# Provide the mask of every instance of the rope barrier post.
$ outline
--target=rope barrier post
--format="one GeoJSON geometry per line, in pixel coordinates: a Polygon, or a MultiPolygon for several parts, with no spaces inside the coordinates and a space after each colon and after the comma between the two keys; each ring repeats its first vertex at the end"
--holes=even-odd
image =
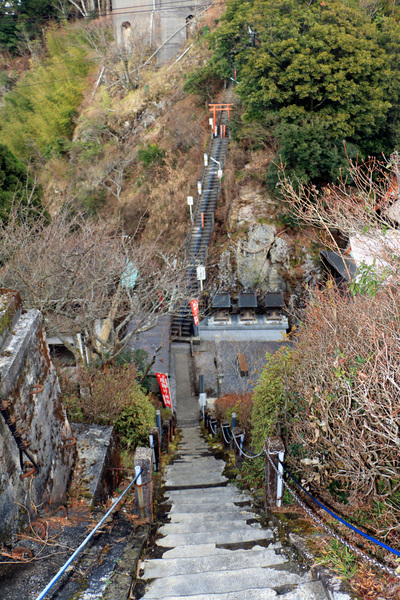
{"type": "Polygon", "coordinates": [[[145,517],[143,491],[142,484],[141,467],[139,466],[135,466],[135,476],[137,477],[136,482],[136,494],[137,496],[140,515],[141,517],[145,517]]]}
{"type": "Polygon", "coordinates": [[[209,411],[206,407],[204,417],[204,425],[208,432],[210,432],[210,423],[209,425],[210,416],[209,411]]]}
{"type": "Polygon", "coordinates": [[[168,419],[164,421],[163,422],[162,437],[161,446],[162,450],[167,453],[168,453],[170,440],[170,420],[168,419]]]}
{"type": "Polygon", "coordinates": [[[230,448],[230,441],[229,434],[230,422],[228,421],[223,421],[221,424],[221,429],[223,434],[222,439],[223,447],[227,449],[230,448]]]}
{"type": "Polygon", "coordinates": [[[136,502],[136,507],[141,517],[147,517],[151,522],[153,518],[153,453],[150,448],[139,447],[136,450],[134,458],[135,469],[135,473],[142,471],[140,476],[137,481],[135,498],[136,502]]]}
{"type": "Polygon", "coordinates": [[[159,431],[160,441],[160,446],[161,448],[162,438],[162,427],[161,416],[161,412],[160,410],[156,410],[156,427],[157,427],[159,431]]]}
{"type": "Polygon", "coordinates": [[[172,427],[173,427],[172,431],[173,437],[175,436],[177,427],[177,415],[175,411],[174,410],[172,417],[172,427]]]}
{"type": "Polygon", "coordinates": [[[281,506],[283,493],[282,476],[278,474],[283,471],[279,471],[279,460],[283,460],[285,448],[282,439],[277,437],[266,438],[265,477],[265,508],[279,507],[281,506]],[[273,465],[272,466],[270,460],[272,461],[273,465]],[[276,467],[274,470],[273,464],[276,467]]]}
{"type": "Polygon", "coordinates": [[[150,437],[151,435],[153,439],[153,451],[154,469],[158,472],[160,471],[161,459],[160,433],[158,427],[154,427],[149,430],[150,437]]]}
{"type": "Polygon", "coordinates": [[[232,423],[232,430],[237,427],[237,416],[235,412],[233,412],[231,417],[232,423]]]}
{"type": "Polygon", "coordinates": [[[238,426],[232,428],[232,434],[234,441],[235,463],[235,467],[240,467],[244,461],[242,452],[243,444],[242,435],[244,438],[244,431],[242,427],[236,427],[238,426]]]}

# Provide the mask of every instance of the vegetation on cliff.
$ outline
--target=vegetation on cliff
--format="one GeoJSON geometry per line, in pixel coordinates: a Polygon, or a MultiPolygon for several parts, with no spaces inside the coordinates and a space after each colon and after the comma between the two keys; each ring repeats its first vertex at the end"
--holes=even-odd
{"type": "MultiPolygon", "coordinates": [[[[229,0],[220,26],[209,38],[213,53],[212,59],[197,77],[197,86],[213,75],[237,79],[236,92],[243,102],[242,125],[238,124],[236,135],[251,142],[251,129],[248,124],[254,124],[256,131],[264,130],[264,137],[272,136],[279,147],[274,162],[286,164],[287,174],[303,181],[326,182],[336,177],[349,157],[389,153],[399,141],[400,76],[397,67],[400,55],[400,27],[394,18],[380,13],[372,18],[358,2],[335,0],[327,2],[306,2],[295,0],[254,0],[245,3],[229,0]]],[[[272,163],[269,173],[270,184],[276,184],[276,169],[272,163]]],[[[252,143],[260,143],[257,137],[252,143]]]]}

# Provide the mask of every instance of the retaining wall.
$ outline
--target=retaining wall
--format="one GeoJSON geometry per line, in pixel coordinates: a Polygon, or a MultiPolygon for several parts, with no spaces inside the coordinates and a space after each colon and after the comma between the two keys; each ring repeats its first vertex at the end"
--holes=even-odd
{"type": "Polygon", "coordinates": [[[75,459],[76,449],[72,433],[61,398],[60,389],[55,369],[50,357],[45,335],[41,312],[34,310],[23,310],[19,292],[0,289],[0,396],[2,404],[2,413],[0,417],[0,542],[5,541],[32,517],[43,504],[58,505],[64,501],[75,459]],[[38,467],[38,472],[29,474],[33,470],[28,457],[20,453],[16,439],[11,432],[14,425],[23,444],[38,467]],[[5,415],[9,417],[9,425],[5,419],[5,415]]]}

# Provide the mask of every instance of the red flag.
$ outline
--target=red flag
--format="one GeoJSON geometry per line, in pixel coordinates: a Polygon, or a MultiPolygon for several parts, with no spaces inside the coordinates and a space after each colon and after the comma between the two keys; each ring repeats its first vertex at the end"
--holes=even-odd
{"type": "Polygon", "coordinates": [[[199,316],[198,299],[193,299],[195,300],[191,300],[190,303],[192,311],[193,316],[194,324],[196,327],[199,323],[199,316]]]}
{"type": "Polygon", "coordinates": [[[156,373],[156,375],[160,388],[164,405],[167,409],[168,408],[172,409],[172,404],[171,399],[168,382],[167,375],[159,373],[156,373]]]}

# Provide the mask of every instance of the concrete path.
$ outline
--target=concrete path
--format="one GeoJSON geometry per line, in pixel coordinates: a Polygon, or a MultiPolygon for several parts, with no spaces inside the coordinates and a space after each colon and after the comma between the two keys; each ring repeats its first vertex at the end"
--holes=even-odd
{"type": "Polygon", "coordinates": [[[250,498],[246,493],[241,492],[222,475],[225,463],[214,458],[200,435],[200,429],[194,428],[184,428],[178,455],[174,463],[167,468],[165,482],[168,501],[171,505],[168,523],[159,529],[163,536],[157,543],[165,551],[162,558],[147,560],[142,564],[147,585],[143,600],[270,600],[278,597],[282,600],[327,600],[322,584],[311,580],[310,574],[301,570],[299,564],[288,561],[279,542],[275,539],[273,530],[261,528],[256,515],[252,512],[250,498]]]}
{"type": "Polygon", "coordinates": [[[177,418],[178,425],[184,427],[197,425],[199,421],[199,408],[198,399],[192,393],[189,368],[191,363],[190,350],[189,344],[180,343],[172,345],[172,351],[174,355],[175,364],[176,382],[177,418]]]}

